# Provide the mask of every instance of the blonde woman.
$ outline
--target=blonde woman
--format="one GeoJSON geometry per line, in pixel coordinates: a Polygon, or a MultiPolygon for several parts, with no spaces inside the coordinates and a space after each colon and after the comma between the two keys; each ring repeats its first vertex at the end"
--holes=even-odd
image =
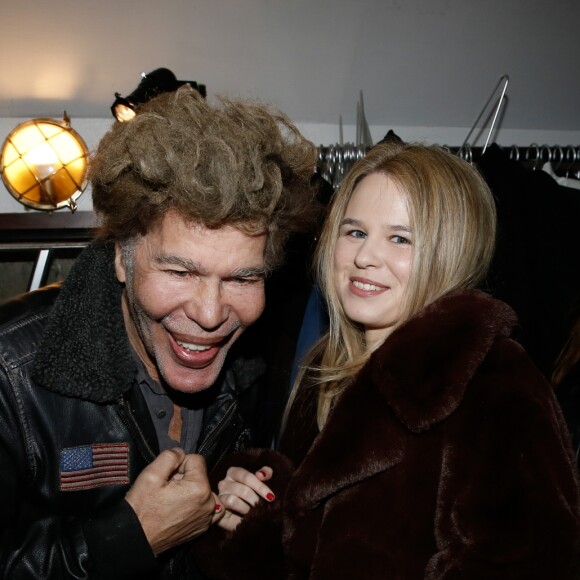
{"type": "Polygon", "coordinates": [[[466,163],[439,148],[386,142],[375,147],[355,165],[335,196],[317,251],[318,278],[330,313],[330,330],[313,349],[291,399],[280,451],[258,450],[229,458],[220,475],[219,495],[228,513],[203,541],[206,570],[214,578],[307,579],[370,578],[417,579],[579,579],[579,497],[571,446],[551,389],[519,344],[510,338],[517,323],[512,309],[476,288],[484,278],[493,254],[496,222],[493,197],[478,173],[466,163]]]}

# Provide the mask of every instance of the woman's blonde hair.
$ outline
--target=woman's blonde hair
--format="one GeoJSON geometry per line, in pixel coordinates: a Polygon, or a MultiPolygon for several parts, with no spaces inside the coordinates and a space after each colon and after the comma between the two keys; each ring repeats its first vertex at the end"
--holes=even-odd
{"type": "Polygon", "coordinates": [[[346,317],[334,284],[334,252],[341,222],[356,186],[367,176],[377,173],[383,174],[396,182],[405,193],[413,239],[413,259],[401,324],[438,298],[456,289],[474,287],[482,281],[492,260],[495,242],[496,220],[495,204],[491,192],[480,175],[471,165],[437,146],[385,142],[377,145],[353,166],[333,198],[330,212],[323,229],[315,257],[315,264],[320,286],[327,303],[330,323],[328,332],[312,350],[307,358],[306,372],[297,377],[320,387],[318,422],[323,425],[335,398],[352,380],[371,354],[365,345],[363,328],[346,317]]]}

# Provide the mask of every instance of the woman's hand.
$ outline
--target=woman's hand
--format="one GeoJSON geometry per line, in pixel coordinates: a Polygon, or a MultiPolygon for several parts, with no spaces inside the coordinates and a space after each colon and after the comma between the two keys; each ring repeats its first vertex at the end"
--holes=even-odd
{"type": "Polygon", "coordinates": [[[258,470],[254,474],[241,467],[229,467],[225,478],[218,483],[218,491],[220,499],[226,511],[223,518],[217,522],[219,526],[229,531],[234,531],[244,516],[262,499],[271,502],[275,500],[275,494],[262,482],[270,480],[274,471],[269,467],[265,466],[258,470]]]}

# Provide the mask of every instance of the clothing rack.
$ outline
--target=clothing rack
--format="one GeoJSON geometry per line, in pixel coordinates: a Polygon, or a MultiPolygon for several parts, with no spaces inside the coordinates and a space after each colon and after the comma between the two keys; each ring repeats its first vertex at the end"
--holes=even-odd
{"type": "MultiPolygon", "coordinates": [[[[515,145],[509,146],[498,146],[509,154],[509,158],[515,161],[523,162],[529,168],[540,171],[547,162],[551,164],[553,170],[557,175],[580,179],[580,145],[550,145],[533,143],[526,146],[515,145]]],[[[351,143],[322,146],[318,147],[317,171],[336,189],[345,175],[355,162],[365,156],[370,147],[351,143]]],[[[471,163],[478,163],[486,147],[474,147],[465,144],[461,146],[454,146],[442,145],[441,147],[471,163]]]]}
{"type": "Polygon", "coordinates": [[[364,157],[369,148],[364,145],[356,145],[352,143],[329,145],[318,147],[317,169],[321,176],[336,189],[345,175],[352,166],[354,162],[364,157]]]}
{"type": "MultiPolygon", "coordinates": [[[[555,168],[559,168],[565,169],[573,165],[577,165],[580,160],[580,146],[569,145],[563,146],[532,143],[531,145],[525,146],[513,145],[508,147],[504,146],[498,146],[509,153],[509,158],[513,160],[523,162],[535,169],[541,169],[545,163],[552,163],[555,168]]],[[[451,147],[444,145],[444,148],[464,159],[470,162],[477,162],[481,157],[485,149],[481,147],[472,147],[468,145],[464,145],[460,147],[451,147]]]]}
{"type": "MultiPolygon", "coordinates": [[[[356,160],[363,158],[372,145],[372,141],[364,110],[363,95],[361,90],[357,107],[357,133],[356,144],[350,143],[343,144],[342,117],[339,124],[340,144],[318,147],[317,171],[336,189],[356,160]]],[[[506,94],[510,75],[504,74],[500,78],[480,112],[461,146],[442,145],[441,147],[471,163],[477,163],[485,152],[492,138],[500,112],[506,101],[506,94]],[[480,122],[493,104],[493,108],[489,116],[492,120],[483,147],[476,147],[469,144],[470,136],[475,135],[475,142],[479,139],[478,127],[480,122]]],[[[508,150],[510,159],[523,163],[531,169],[538,170],[549,164],[552,173],[557,176],[580,179],[580,145],[541,145],[533,143],[528,146],[513,145],[510,147],[500,146],[503,150],[508,150]]],[[[397,138],[391,130],[383,139],[397,138]]],[[[479,131],[483,131],[483,126],[479,131]]]]}

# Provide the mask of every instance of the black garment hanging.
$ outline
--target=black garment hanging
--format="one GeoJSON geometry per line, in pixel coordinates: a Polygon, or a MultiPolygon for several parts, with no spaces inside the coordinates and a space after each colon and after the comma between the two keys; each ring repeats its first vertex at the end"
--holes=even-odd
{"type": "Polygon", "coordinates": [[[561,186],[544,171],[528,169],[512,159],[497,145],[491,145],[481,158],[478,167],[495,196],[498,216],[498,237],[495,257],[487,281],[487,286],[493,295],[511,305],[519,317],[521,329],[518,338],[543,373],[549,378],[556,358],[566,342],[570,315],[579,295],[580,283],[580,196],[578,190],[561,186]]]}
{"type": "Polygon", "coordinates": [[[291,377],[293,360],[302,320],[313,282],[311,267],[312,256],[332,192],[332,186],[317,172],[312,179],[312,185],[316,192],[316,200],[313,204],[316,221],[308,231],[293,234],[285,245],[285,260],[266,280],[266,307],[261,317],[247,332],[247,337],[261,355],[266,364],[266,371],[258,388],[253,390],[256,396],[255,406],[256,412],[252,420],[253,444],[260,447],[268,447],[273,444],[277,435],[286,403],[291,377]]]}

